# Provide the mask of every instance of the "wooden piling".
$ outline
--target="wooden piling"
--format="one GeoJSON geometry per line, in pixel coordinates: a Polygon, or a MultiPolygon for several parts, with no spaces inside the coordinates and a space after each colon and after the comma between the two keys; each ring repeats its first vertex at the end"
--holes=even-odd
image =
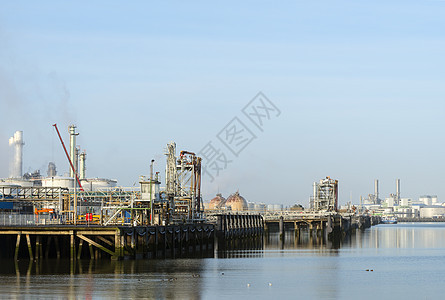
{"type": "Polygon", "coordinates": [[[75,245],[75,241],[74,234],[71,230],[70,239],[70,258],[72,261],[75,260],[76,252],[75,245]]]}
{"type": "Polygon", "coordinates": [[[49,257],[50,246],[52,241],[52,236],[48,236],[47,239],[46,247],[45,252],[45,258],[48,259],[49,257]]]}
{"type": "Polygon", "coordinates": [[[56,250],[57,259],[60,259],[61,256],[59,244],[59,237],[57,236],[54,237],[55,242],[56,250]]]}
{"type": "Polygon", "coordinates": [[[18,259],[19,249],[21,237],[21,233],[18,233],[17,236],[15,251],[14,256],[14,260],[17,261],[18,259]]]}
{"type": "Polygon", "coordinates": [[[32,246],[29,234],[26,234],[27,243],[29,255],[30,260],[33,260],[34,259],[33,256],[32,246]]]}
{"type": "Polygon", "coordinates": [[[77,255],[77,259],[80,259],[81,257],[82,248],[83,244],[83,240],[81,239],[79,242],[79,247],[77,255]]]}
{"type": "Polygon", "coordinates": [[[36,236],[35,249],[35,259],[39,259],[41,255],[40,252],[41,248],[40,247],[40,236],[38,235],[36,236]]]}
{"type": "Polygon", "coordinates": [[[284,226],[284,220],[283,216],[280,216],[279,223],[279,232],[280,240],[284,240],[285,235],[284,226]]]}
{"type": "Polygon", "coordinates": [[[93,247],[94,246],[90,243],[88,243],[90,255],[90,259],[93,260],[95,259],[95,255],[93,247]]]}

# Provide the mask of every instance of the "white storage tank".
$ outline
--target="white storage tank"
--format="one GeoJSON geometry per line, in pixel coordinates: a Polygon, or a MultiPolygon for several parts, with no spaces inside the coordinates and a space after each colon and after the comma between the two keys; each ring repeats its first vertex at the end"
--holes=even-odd
{"type": "Polygon", "coordinates": [[[2,180],[2,184],[5,185],[17,186],[24,187],[33,187],[34,185],[33,181],[28,180],[20,178],[6,178],[2,180]]]}
{"type": "Polygon", "coordinates": [[[420,217],[423,218],[428,218],[439,217],[437,216],[443,217],[445,214],[445,207],[438,205],[432,205],[430,206],[426,206],[421,208],[420,211],[420,217]]]}
{"type": "Polygon", "coordinates": [[[438,203],[438,199],[437,195],[432,195],[434,196],[431,196],[432,205],[437,205],[438,203]]]}
{"type": "Polygon", "coordinates": [[[254,206],[254,211],[260,213],[264,213],[266,210],[266,205],[262,203],[255,203],[254,206]]]}
{"type": "Polygon", "coordinates": [[[42,187],[55,187],[70,188],[70,189],[74,188],[74,179],[70,177],[54,176],[56,177],[51,177],[43,178],[42,181],[42,187]]]}
{"type": "Polygon", "coordinates": [[[273,206],[273,210],[276,211],[282,211],[283,209],[283,205],[281,204],[274,204],[273,206]]]}
{"type": "Polygon", "coordinates": [[[85,191],[91,191],[104,190],[118,186],[117,185],[117,180],[101,178],[90,178],[88,179],[81,180],[81,182],[82,186],[85,191]]]}

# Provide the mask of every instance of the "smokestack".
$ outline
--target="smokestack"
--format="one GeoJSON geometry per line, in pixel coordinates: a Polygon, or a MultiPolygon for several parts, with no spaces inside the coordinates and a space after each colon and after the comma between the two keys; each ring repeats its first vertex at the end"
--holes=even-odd
{"type": "Polygon", "coordinates": [[[375,193],[374,191],[375,199],[375,204],[379,204],[379,183],[377,178],[375,181],[375,193]]]}
{"type": "Polygon", "coordinates": [[[80,179],[85,179],[86,177],[86,152],[85,150],[80,154],[79,158],[80,170],[80,179]]]}
{"type": "Polygon", "coordinates": [[[400,179],[396,179],[396,196],[397,200],[400,200],[400,179]]]}
{"type": "MultiPolygon", "coordinates": [[[[76,131],[76,127],[75,125],[71,125],[69,126],[70,142],[70,158],[76,171],[77,171],[76,158],[76,136],[79,134],[74,131],[76,131]]],[[[70,173],[70,177],[75,177],[74,171],[72,169],[70,165],[69,167],[70,173]]]]}
{"type": "Polygon", "coordinates": [[[9,145],[14,148],[14,158],[11,166],[10,175],[11,178],[21,178],[22,176],[22,171],[23,165],[22,167],[23,147],[24,144],[23,139],[23,131],[16,131],[13,136],[9,140],[9,145]]]}

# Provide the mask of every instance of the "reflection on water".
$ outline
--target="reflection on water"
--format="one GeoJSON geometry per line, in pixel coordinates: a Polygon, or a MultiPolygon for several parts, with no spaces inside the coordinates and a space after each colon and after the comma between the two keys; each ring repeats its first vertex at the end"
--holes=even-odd
{"type": "Polygon", "coordinates": [[[340,248],[342,241],[338,240],[333,241],[328,239],[325,235],[319,233],[300,230],[300,232],[297,236],[293,231],[286,231],[285,234],[284,239],[280,239],[279,233],[271,233],[265,237],[265,241],[264,243],[267,250],[290,249],[308,249],[315,250],[336,249],[340,248]]]}
{"type": "Polygon", "coordinates": [[[61,296],[71,298],[90,298],[96,296],[110,295],[114,298],[163,298],[196,299],[200,298],[202,265],[205,260],[199,259],[180,259],[176,260],[145,260],[107,261],[81,260],[73,262],[69,260],[46,260],[39,262],[20,261],[16,263],[10,261],[2,261],[1,278],[4,284],[1,290],[2,294],[13,295],[32,295],[40,298],[57,297],[61,296]]]}
{"type": "Polygon", "coordinates": [[[379,225],[371,228],[363,232],[358,232],[349,239],[347,244],[345,245],[351,248],[431,248],[445,248],[445,224],[441,223],[401,223],[403,224],[391,225],[379,225]]]}
{"type": "Polygon", "coordinates": [[[249,241],[252,250],[235,250],[221,251],[212,258],[110,261],[106,260],[44,260],[35,262],[24,259],[17,262],[11,260],[1,261],[0,276],[0,293],[11,298],[24,297],[49,298],[113,298],[200,299],[228,297],[239,298],[288,298],[294,295],[303,298],[351,298],[352,293],[360,294],[360,298],[390,297],[401,298],[403,294],[414,298],[426,296],[433,297],[441,295],[439,280],[445,276],[445,265],[440,258],[445,256],[445,224],[408,224],[381,225],[357,232],[336,243],[331,242],[322,236],[302,231],[298,237],[292,232],[287,232],[283,242],[276,233],[265,236],[258,241],[249,241]],[[368,268],[376,269],[373,273],[364,271],[368,268]]]}

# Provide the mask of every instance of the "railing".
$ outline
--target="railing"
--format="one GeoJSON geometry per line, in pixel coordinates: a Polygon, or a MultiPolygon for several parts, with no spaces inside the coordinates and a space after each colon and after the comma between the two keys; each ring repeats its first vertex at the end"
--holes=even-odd
{"type": "Polygon", "coordinates": [[[42,225],[61,224],[65,223],[64,217],[60,216],[57,218],[52,217],[54,216],[46,215],[24,214],[0,214],[0,226],[31,226],[42,225]]]}
{"type": "Polygon", "coordinates": [[[216,210],[206,210],[205,212],[207,220],[211,222],[216,220],[216,215],[220,214],[241,215],[245,215],[258,214],[262,215],[265,221],[270,221],[279,220],[282,216],[284,220],[307,219],[318,219],[326,217],[330,215],[336,214],[335,212],[317,211],[293,211],[289,210],[260,212],[253,210],[238,211],[216,210]]]}

